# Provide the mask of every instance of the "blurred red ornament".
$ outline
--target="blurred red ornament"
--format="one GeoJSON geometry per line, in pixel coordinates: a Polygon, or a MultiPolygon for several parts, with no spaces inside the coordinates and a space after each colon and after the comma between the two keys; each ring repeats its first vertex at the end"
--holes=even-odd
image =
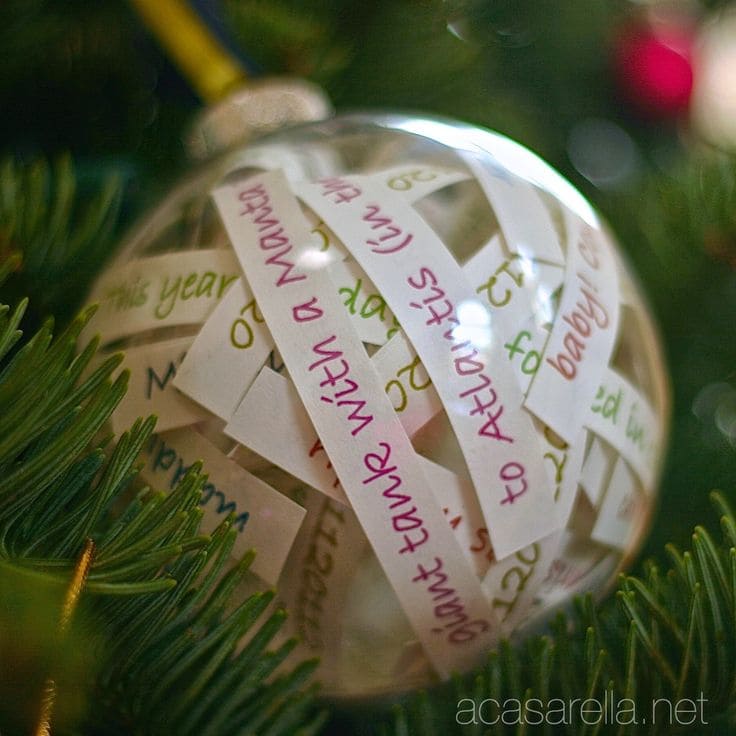
{"type": "Polygon", "coordinates": [[[692,58],[695,34],[694,24],[688,19],[659,18],[655,20],[645,19],[630,22],[620,30],[614,42],[613,53],[613,63],[616,82],[622,97],[640,114],[653,118],[675,118],[688,110],[693,84],[693,67],[692,58]]]}

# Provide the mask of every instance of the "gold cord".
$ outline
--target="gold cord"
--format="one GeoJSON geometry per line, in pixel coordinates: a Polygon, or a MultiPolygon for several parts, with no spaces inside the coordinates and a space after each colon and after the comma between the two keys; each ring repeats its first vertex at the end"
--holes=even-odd
{"type": "MultiPolygon", "coordinates": [[[[62,639],[67,631],[81,594],[92,563],[95,547],[94,543],[91,539],[87,539],[74,571],[73,577],[67,590],[62,609],[59,626],[59,634],[62,639]]],[[[56,687],[53,679],[49,678],[45,685],[40,717],[34,736],[50,736],[50,721],[56,694],[56,687]]]]}

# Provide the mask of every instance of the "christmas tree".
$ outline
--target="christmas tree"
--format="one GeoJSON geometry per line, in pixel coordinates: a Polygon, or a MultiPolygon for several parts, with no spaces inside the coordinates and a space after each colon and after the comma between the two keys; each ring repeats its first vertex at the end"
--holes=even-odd
{"type": "Polygon", "coordinates": [[[736,518],[731,511],[736,460],[736,158],[736,77],[736,5],[726,0],[625,2],[564,0],[378,0],[372,2],[121,0],[6,0],[0,11],[3,164],[0,168],[0,290],[0,437],[0,733],[367,734],[523,733],[538,728],[530,718],[487,724],[474,709],[484,701],[519,701],[525,714],[535,701],[618,698],[647,713],[658,698],[683,705],[680,719],[546,722],[545,733],[731,733],[736,692],[736,518]],[[228,85],[279,73],[308,79],[326,89],[336,109],[423,110],[497,130],[533,149],[578,187],[604,215],[632,263],[660,325],[673,385],[672,428],[658,511],[640,559],[600,605],[584,598],[539,636],[493,650],[482,668],[429,691],[360,704],[336,705],[320,698],[315,661],[291,657],[296,641],[275,639],[288,612],[269,608],[274,592],[233,595],[253,563],[252,553],[228,569],[236,536],[234,516],[206,535],[200,528],[207,467],[192,466],[167,495],[158,489],[135,492],[139,459],[155,428],[152,419],[138,420],[116,439],[107,435],[107,421],[127,391],[118,356],[99,358],[96,342],[79,339],[93,313],[79,309],[129,224],[193,166],[183,147],[194,116],[228,85]],[[208,81],[198,31],[226,58],[231,78],[208,81]]]}

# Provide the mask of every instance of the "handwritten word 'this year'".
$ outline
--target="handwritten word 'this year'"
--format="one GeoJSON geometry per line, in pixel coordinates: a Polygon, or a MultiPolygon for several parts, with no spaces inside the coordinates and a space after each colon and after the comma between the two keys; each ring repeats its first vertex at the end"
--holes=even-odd
{"type": "MultiPolygon", "coordinates": [[[[195,271],[185,275],[174,275],[162,277],[153,301],[153,315],[156,319],[163,320],[173,313],[179,303],[204,298],[221,298],[229,286],[238,278],[237,274],[227,274],[210,271],[195,271]]],[[[106,291],[104,297],[117,312],[145,306],[151,299],[151,282],[137,276],[131,283],[117,284],[106,291]]]]}

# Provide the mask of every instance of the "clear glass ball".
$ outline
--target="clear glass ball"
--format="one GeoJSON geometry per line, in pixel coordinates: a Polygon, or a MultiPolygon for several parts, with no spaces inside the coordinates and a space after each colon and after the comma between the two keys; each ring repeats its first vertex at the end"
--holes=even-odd
{"type": "MultiPolygon", "coordinates": [[[[241,401],[246,404],[256,376],[242,372],[239,362],[269,320],[245,302],[221,327],[221,339],[198,357],[203,394],[185,400],[174,377],[189,358],[182,358],[240,272],[226,278],[212,265],[212,280],[190,258],[198,252],[233,252],[211,193],[216,186],[279,169],[297,193],[302,182],[320,182],[334,202],[349,200],[348,184],[374,187],[377,207],[412,207],[412,221],[432,230],[432,247],[414,244],[417,270],[439,242],[454,257],[450,269],[440,274],[468,298],[454,305],[455,331],[427,339],[446,343],[447,359],[429,370],[411,350],[418,330],[398,308],[399,299],[356,267],[360,255],[344,226],[298,200],[311,237],[311,269],[328,269],[358,335],[415,452],[430,462],[437,477],[466,490],[447,495],[435,488],[435,502],[456,539],[458,553],[482,583],[499,635],[520,637],[539,628],[552,612],[586,590],[600,596],[639,547],[653,513],[669,415],[668,380],[650,311],[608,231],[583,196],[530,151],[496,133],[449,120],[396,114],[354,114],[293,128],[265,137],[210,163],[180,185],[129,234],[118,256],[102,275],[90,298],[102,304],[89,329],[100,333],[104,350],[129,349],[136,395],[127,397],[119,428],[132,416],[158,410],[161,438],[194,434],[210,443],[223,464],[235,463],[307,510],[293,545],[278,542],[284,569],[261,574],[290,613],[285,634],[301,638],[297,656],[319,656],[323,693],[336,699],[386,695],[430,684],[438,677],[358,519],[347,504],[325,494],[338,483],[314,489],[332,468],[307,428],[290,450],[303,443],[313,451],[292,466],[269,411],[248,415],[250,441],[238,442],[229,430],[241,401]],[[500,473],[509,503],[490,504],[500,480],[479,475],[485,459],[467,449],[477,438],[457,434],[469,414],[467,402],[447,399],[451,382],[470,373],[452,362],[463,346],[470,346],[506,391],[504,409],[533,429],[532,441],[517,450],[544,475],[543,487],[523,514],[502,515],[522,493],[513,463],[500,473]],[[180,346],[179,353],[152,374],[146,351],[166,342],[180,346]],[[405,363],[379,363],[392,341],[403,340],[399,324],[406,326],[405,363]],[[170,412],[154,402],[165,393],[179,402],[170,412]],[[207,392],[223,397],[223,409],[208,402],[207,392]],[[321,466],[308,472],[297,465],[310,461],[321,466]]],[[[257,369],[285,387],[294,383],[275,334],[257,369]]],[[[373,252],[387,252],[406,240],[372,210],[373,252]]],[[[432,293],[417,290],[415,309],[432,322],[432,293]]],[[[202,504],[215,521],[228,509],[224,495],[215,509],[212,490],[202,504]]],[[[477,404],[477,411],[492,427],[493,409],[477,404]]],[[[233,487],[238,512],[250,502],[233,487]]],[[[252,516],[240,526],[243,532],[261,520],[252,516]]],[[[355,493],[351,478],[342,477],[341,487],[355,493]]],[[[278,529],[280,510],[273,508],[270,523],[278,529]]],[[[487,450],[490,459],[501,442],[490,443],[487,450]]],[[[170,479],[152,473],[152,485],[170,479]]],[[[476,662],[483,659],[485,644],[478,646],[476,662]]],[[[268,558],[268,538],[258,553],[268,558]]]]}

